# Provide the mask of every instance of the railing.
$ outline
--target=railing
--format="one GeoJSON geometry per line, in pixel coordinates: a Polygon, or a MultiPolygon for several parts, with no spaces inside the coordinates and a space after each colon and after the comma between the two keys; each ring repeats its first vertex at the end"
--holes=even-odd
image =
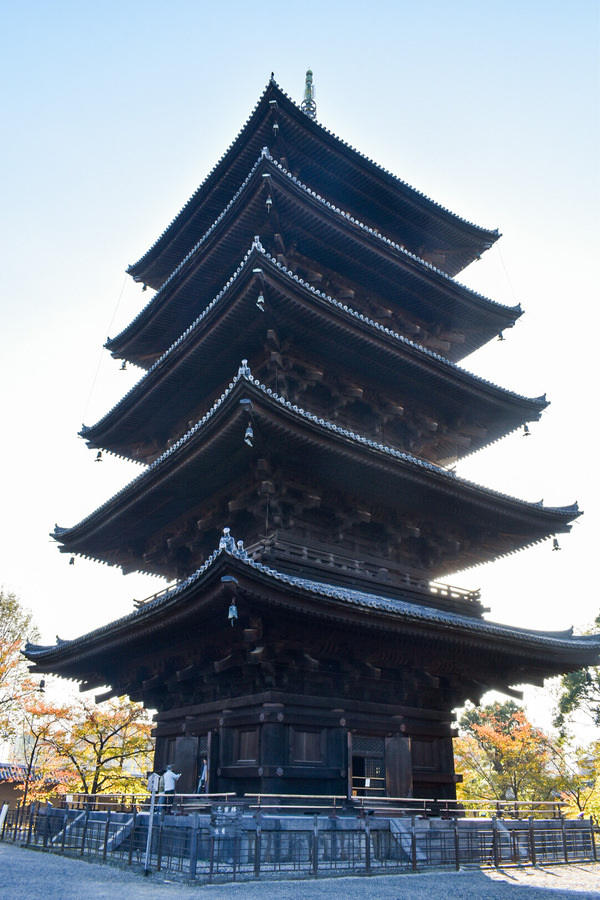
{"type": "Polygon", "coordinates": [[[332,805],[345,798],[326,798],[320,814],[310,812],[299,803],[283,810],[280,796],[254,795],[246,807],[203,796],[186,795],[177,799],[204,804],[212,811],[203,815],[188,809],[181,814],[167,815],[159,811],[151,818],[145,804],[130,803],[128,809],[116,809],[120,802],[107,801],[101,810],[98,796],[82,806],[67,804],[59,808],[36,803],[0,814],[0,840],[95,861],[112,861],[207,882],[255,878],[390,873],[441,867],[520,865],[596,861],[600,831],[592,819],[535,819],[532,815],[521,819],[477,818],[429,818],[424,800],[421,814],[380,817],[365,805],[357,810],[332,805]]]}
{"type": "MultiPolygon", "coordinates": [[[[568,806],[565,801],[547,801],[443,800],[428,798],[390,797],[380,795],[378,787],[372,787],[372,793],[348,799],[345,795],[322,795],[247,793],[241,798],[236,792],[201,794],[176,794],[169,798],[169,807],[174,813],[185,814],[201,811],[211,813],[215,807],[232,805],[248,811],[278,811],[291,813],[295,809],[309,814],[313,811],[361,815],[367,813],[390,817],[415,814],[424,817],[462,818],[493,817],[501,819],[546,818],[561,818],[568,806]]],[[[61,805],[72,809],[83,810],[123,812],[142,812],[149,809],[150,799],[147,793],[140,795],[119,793],[107,794],[72,793],[67,795],[61,805]]],[[[165,794],[157,796],[157,809],[161,809],[165,802],[165,794]]],[[[380,780],[372,775],[371,781],[380,780]]]]}

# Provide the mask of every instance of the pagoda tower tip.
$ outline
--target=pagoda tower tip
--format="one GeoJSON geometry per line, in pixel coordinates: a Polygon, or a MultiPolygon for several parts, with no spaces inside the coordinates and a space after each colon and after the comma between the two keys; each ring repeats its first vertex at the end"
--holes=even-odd
{"type": "Polygon", "coordinates": [[[308,117],[314,120],[316,119],[316,103],[314,99],[313,71],[309,68],[306,73],[305,80],[304,98],[302,102],[301,107],[308,117]]]}

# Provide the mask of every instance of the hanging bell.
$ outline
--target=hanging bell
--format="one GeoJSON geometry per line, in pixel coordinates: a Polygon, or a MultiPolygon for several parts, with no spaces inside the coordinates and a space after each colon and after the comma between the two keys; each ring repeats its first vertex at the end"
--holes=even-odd
{"type": "Polygon", "coordinates": [[[553,539],[553,545],[552,549],[553,551],[557,551],[561,550],[558,540],[555,536],[553,539]]]}
{"type": "Polygon", "coordinates": [[[233,628],[234,621],[238,619],[238,612],[237,607],[233,599],[229,607],[228,614],[228,618],[233,628]]]}
{"type": "Polygon", "coordinates": [[[260,311],[264,312],[265,310],[265,300],[264,296],[261,292],[258,296],[256,303],[256,305],[259,309],[260,311]]]}
{"type": "Polygon", "coordinates": [[[253,447],[253,439],[254,435],[253,430],[251,423],[248,423],[245,433],[244,437],[244,441],[248,446],[253,447]]]}

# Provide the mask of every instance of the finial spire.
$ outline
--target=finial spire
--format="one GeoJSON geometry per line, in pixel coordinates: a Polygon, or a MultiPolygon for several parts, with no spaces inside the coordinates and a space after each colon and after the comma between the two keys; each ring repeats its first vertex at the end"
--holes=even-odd
{"type": "Polygon", "coordinates": [[[306,73],[305,83],[304,98],[301,105],[301,109],[305,112],[308,117],[314,120],[316,119],[316,104],[314,98],[313,73],[311,69],[309,68],[306,73]]]}

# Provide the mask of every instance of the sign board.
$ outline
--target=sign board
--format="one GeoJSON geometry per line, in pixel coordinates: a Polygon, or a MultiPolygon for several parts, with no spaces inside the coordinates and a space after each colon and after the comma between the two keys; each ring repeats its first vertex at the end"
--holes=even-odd
{"type": "Polygon", "coordinates": [[[157,791],[159,787],[159,775],[153,772],[148,779],[147,786],[147,790],[151,792],[157,791]]]}

